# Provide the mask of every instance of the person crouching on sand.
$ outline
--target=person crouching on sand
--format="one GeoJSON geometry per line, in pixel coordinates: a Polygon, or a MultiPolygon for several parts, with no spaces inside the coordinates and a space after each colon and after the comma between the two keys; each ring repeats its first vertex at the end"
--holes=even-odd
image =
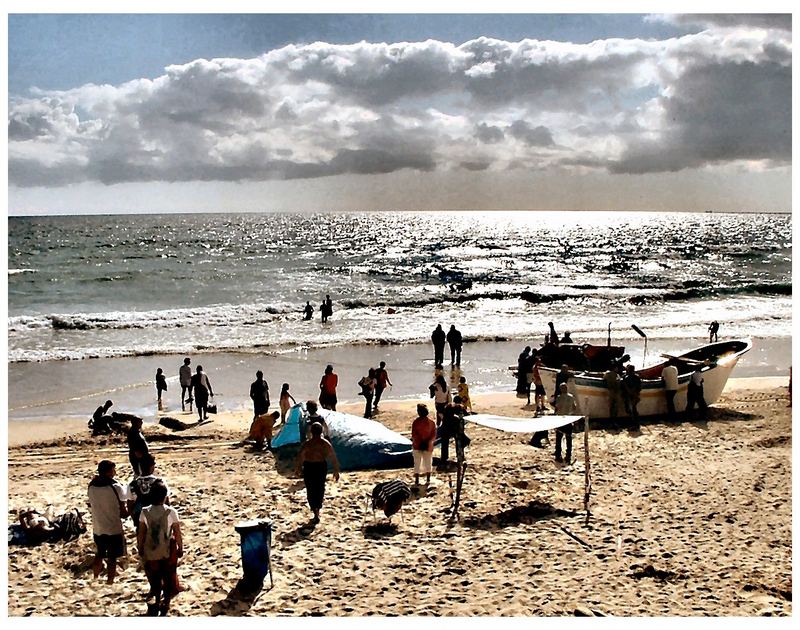
{"type": "Polygon", "coordinates": [[[411,429],[412,443],[412,451],[414,466],[415,486],[419,486],[419,479],[421,473],[426,475],[426,487],[430,482],[434,445],[437,429],[436,424],[429,416],[428,406],[418,403],[417,408],[418,417],[413,421],[411,429]]]}
{"type": "Polygon", "coordinates": [[[271,413],[265,413],[257,416],[252,422],[247,439],[253,441],[257,450],[263,450],[265,440],[269,449],[271,449],[271,442],[275,423],[280,416],[280,412],[275,411],[271,413]]]}
{"type": "Polygon", "coordinates": [[[164,504],[168,494],[167,488],[161,480],[154,482],[150,493],[154,503],[142,509],[137,540],[139,553],[142,558],[145,572],[151,589],[146,597],[149,615],[158,612],[163,616],[167,615],[171,599],[181,590],[177,574],[178,558],[183,555],[183,543],[179,517],[175,509],[164,504]]]}
{"type": "Polygon", "coordinates": [[[313,422],[310,428],[311,437],[303,443],[299,453],[295,471],[297,475],[302,475],[306,488],[308,505],[312,511],[314,524],[320,521],[319,514],[323,504],[329,459],[332,464],[334,482],[339,480],[339,463],[331,443],[322,436],[323,429],[321,423],[313,422]]]}

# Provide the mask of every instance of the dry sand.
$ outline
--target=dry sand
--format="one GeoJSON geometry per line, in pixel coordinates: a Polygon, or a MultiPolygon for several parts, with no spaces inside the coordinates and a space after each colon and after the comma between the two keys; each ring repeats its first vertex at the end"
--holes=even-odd
{"type": "MultiPolygon", "coordinates": [[[[358,616],[365,615],[647,615],[791,615],[791,416],[786,388],[773,381],[733,380],[707,422],[644,422],[640,434],[623,429],[593,429],[590,440],[593,492],[589,524],[583,511],[584,464],[581,438],[575,441],[576,463],[566,466],[555,463],[552,450],[527,446],[528,437],[470,425],[469,465],[458,523],[448,524],[449,475],[436,472],[429,491],[413,500],[388,524],[367,509],[366,496],[376,482],[398,477],[411,481],[411,470],[347,472],[328,488],[321,524],[310,524],[302,483],[276,473],[271,455],[236,446],[249,423],[245,415],[221,417],[206,426],[175,435],[154,425],[146,427],[162,475],[169,484],[184,527],[186,550],[178,573],[189,589],[174,600],[172,615],[358,616]],[[233,524],[245,518],[270,518],[276,527],[272,557],[275,582],[252,601],[234,589],[241,574],[239,540],[233,524]]],[[[113,586],[92,579],[90,564],[94,549],[90,531],[75,542],[9,548],[8,615],[142,615],[147,584],[134,556],[113,586]]],[[[17,507],[54,505],[56,512],[86,505],[86,487],[98,459],[114,458],[122,475],[129,472],[123,439],[61,438],[30,444],[37,436],[11,434],[9,452],[9,523],[14,521],[17,507]]],[[[512,394],[474,397],[475,410],[514,416],[531,415],[512,394]]],[[[408,435],[415,403],[386,402],[378,420],[408,435]]],[[[130,520],[125,528],[130,550],[136,548],[130,520]]]]}

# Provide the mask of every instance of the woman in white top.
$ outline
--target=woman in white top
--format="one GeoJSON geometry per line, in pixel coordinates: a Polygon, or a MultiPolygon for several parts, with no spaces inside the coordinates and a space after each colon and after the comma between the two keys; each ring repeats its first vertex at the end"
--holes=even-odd
{"type": "Polygon", "coordinates": [[[451,402],[451,397],[447,383],[443,375],[439,374],[430,387],[431,398],[434,398],[435,407],[437,412],[437,426],[441,424],[444,410],[447,404],[451,402]]]}

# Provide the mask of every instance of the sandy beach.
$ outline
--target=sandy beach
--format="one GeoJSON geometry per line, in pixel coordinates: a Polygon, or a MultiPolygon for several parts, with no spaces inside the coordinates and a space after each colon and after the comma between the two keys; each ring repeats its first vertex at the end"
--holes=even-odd
{"type": "MultiPolygon", "coordinates": [[[[321,523],[311,525],[302,482],[277,474],[272,455],[237,446],[249,422],[247,413],[220,414],[213,423],[178,434],[150,424],[145,430],[184,526],[186,551],[178,572],[188,589],[173,602],[172,615],[364,616],[369,615],[565,616],[580,615],[636,616],[791,616],[791,418],[785,379],[733,379],[706,422],[644,422],[640,434],[623,429],[595,429],[590,436],[593,495],[588,526],[583,508],[584,461],[579,439],[571,466],[554,462],[553,443],[541,450],[527,445],[528,437],[470,425],[469,465],[458,523],[447,523],[451,480],[446,473],[435,473],[429,490],[412,499],[390,524],[367,508],[366,496],[378,481],[400,478],[412,482],[411,470],[345,472],[338,483],[329,482],[321,523]],[[275,527],[272,557],[275,583],[253,599],[242,596],[235,588],[242,571],[236,522],[250,518],[271,518],[275,527]]],[[[133,529],[127,521],[129,563],[113,586],[92,579],[90,565],[94,549],[90,531],[75,542],[9,548],[9,616],[142,615],[147,584],[135,555],[133,529]]],[[[12,423],[9,452],[9,523],[22,506],[86,509],[86,487],[98,459],[116,459],[123,479],[130,472],[123,437],[92,439],[86,433],[41,440],[41,433],[18,434],[21,423],[12,423]]],[[[474,398],[477,411],[526,417],[532,412],[511,394],[485,394],[474,398]]],[[[385,401],[378,419],[388,427],[408,435],[413,414],[413,401],[385,401]]]]}

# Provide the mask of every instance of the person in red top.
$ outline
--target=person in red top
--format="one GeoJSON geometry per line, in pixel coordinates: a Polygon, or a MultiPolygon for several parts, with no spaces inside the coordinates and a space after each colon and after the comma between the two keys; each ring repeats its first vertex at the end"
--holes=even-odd
{"type": "Polygon", "coordinates": [[[323,376],[320,382],[320,388],[321,392],[319,397],[319,401],[322,408],[335,411],[337,402],[336,388],[338,384],[338,377],[333,371],[333,365],[327,365],[323,376]]]}
{"type": "Polygon", "coordinates": [[[429,411],[426,405],[418,403],[417,408],[418,417],[413,421],[411,430],[412,436],[412,451],[414,463],[415,486],[419,486],[419,478],[421,473],[426,474],[426,487],[430,482],[434,445],[436,434],[436,423],[429,416],[429,411]]]}

